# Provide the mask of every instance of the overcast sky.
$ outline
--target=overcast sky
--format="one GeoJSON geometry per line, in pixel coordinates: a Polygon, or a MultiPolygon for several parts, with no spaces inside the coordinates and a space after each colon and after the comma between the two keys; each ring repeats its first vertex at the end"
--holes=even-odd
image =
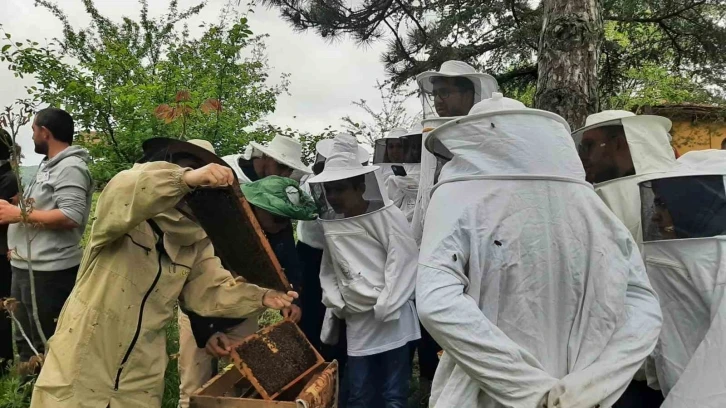
{"type": "MultiPolygon", "coordinates": [[[[360,109],[353,106],[350,102],[363,98],[376,107],[380,106],[379,93],[374,88],[377,79],[386,79],[380,57],[384,44],[379,43],[364,47],[346,39],[327,42],[313,32],[297,33],[279,17],[278,11],[257,7],[254,13],[248,16],[252,31],[256,34],[268,33],[270,37],[266,40],[269,62],[272,67],[270,81],[278,81],[282,72],[291,74],[290,95],[282,95],[278,98],[276,111],[265,119],[274,124],[291,127],[306,131],[320,131],[328,125],[339,126],[341,116],[349,115],[359,119],[366,119],[360,109]]],[[[24,41],[27,37],[43,44],[45,39],[61,36],[62,25],[44,8],[35,8],[33,0],[0,0],[0,22],[5,30],[13,35],[13,40],[24,41]]],[[[32,84],[32,80],[19,80],[4,66],[0,66],[0,107],[4,107],[16,99],[27,96],[23,85],[32,84]]],[[[137,18],[140,8],[137,0],[95,0],[95,4],[101,13],[117,21],[123,16],[137,18]]],[[[89,20],[85,13],[81,0],[64,0],[59,3],[75,27],[87,27],[89,20]]],[[[42,158],[32,153],[31,131],[28,125],[21,135],[21,145],[25,154],[24,165],[37,164],[42,158]]],[[[218,20],[219,13],[226,0],[209,0],[207,6],[194,22],[200,21],[213,22],[218,20]]],[[[161,16],[167,9],[168,0],[148,0],[151,16],[161,16]]],[[[199,0],[179,0],[180,10],[194,4],[199,0]]],[[[418,101],[410,100],[409,106],[411,113],[415,113],[418,101]]],[[[201,29],[195,24],[189,24],[193,34],[199,34],[201,29]]]]}

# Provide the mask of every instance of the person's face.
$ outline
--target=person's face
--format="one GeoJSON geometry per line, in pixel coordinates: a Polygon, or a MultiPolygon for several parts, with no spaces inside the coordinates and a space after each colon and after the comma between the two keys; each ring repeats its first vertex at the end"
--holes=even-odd
{"type": "Polygon", "coordinates": [[[595,128],[584,132],[581,143],[579,147],[579,155],[586,173],[586,180],[590,183],[599,183],[617,178],[619,173],[616,158],[616,145],[615,141],[609,137],[603,129],[599,128],[595,128]]]}
{"type": "Polygon", "coordinates": [[[388,158],[390,162],[395,163],[404,163],[404,152],[403,141],[399,139],[386,139],[386,153],[388,158]]]}
{"type": "Polygon", "coordinates": [[[38,154],[44,155],[44,156],[48,154],[48,142],[51,136],[50,132],[47,128],[40,126],[36,125],[35,120],[32,126],[33,134],[32,139],[34,143],[35,147],[34,151],[38,154]]]}
{"type": "Polygon", "coordinates": [[[464,116],[468,114],[474,104],[474,93],[470,90],[464,90],[456,86],[454,78],[440,78],[433,83],[433,90],[432,94],[434,98],[434,105],[439,117],[445,117],[464,116]]]}
{"type": "Polygon", "coordinates": [[[287,227],[290,222],[289,218],[276,215],[266,210],[259,208],[255,206],[252,206],[254,210],[256,218],[264,232],[271,234],[276,234],[280,232],[287,227]]]}
{"type": "Polygon", "coordinates": [[[677,239],[672,217],[666,206],[664,201],[660,197],[656,195],[654,199],[654,208],[655,210],[652,217],[652,221],[656,224],[661,235],[665,239],[677,239]]]}
{"type": "Polygon", "coordinates": [[[276,161],[270,157],[266,156],[261,159],[264,160],[263,171],[264,174],[260,176],[262,178],[270,176],[290,177],[292,175],[293,169],[283,164],[276,161]]]}
{"type": "Polygon", "coordinates": [[[342,214],[349,215],[356,209],[361,207],[364,202],[363,195],[365,191],[365,185],[362,184],[355,188],[350,180],[339,180],[325,183],[324,184],[326,198],[328,202],[337,214],[342,214]]]}

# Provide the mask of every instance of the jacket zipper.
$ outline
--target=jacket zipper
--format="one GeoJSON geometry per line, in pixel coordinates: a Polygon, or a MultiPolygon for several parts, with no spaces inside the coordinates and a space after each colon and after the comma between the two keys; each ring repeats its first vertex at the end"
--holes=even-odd
{"type": "Polygon", "coordinates": [[[129,358],[132,351],[140,335],[145,305],[149,297],[160,279],[162,271],[163,241],[163,236],[157,245],[158,257],[158,270],[155,279],[143,297],[140,307],[136,330],[131,342],[123,358],[120,366],[117,372],[114,389],[114,391],[118,391],[120,379],[124,366],[129,358]]]}

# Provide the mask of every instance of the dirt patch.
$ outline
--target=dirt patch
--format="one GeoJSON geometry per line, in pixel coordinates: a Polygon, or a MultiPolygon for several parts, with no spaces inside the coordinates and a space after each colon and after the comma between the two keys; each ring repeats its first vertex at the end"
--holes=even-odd
{"type": "Polygon", "coordinates": [[[208,235],[214,246],[216,255],[220,258],[226,268],[236,274],[245,278],[249,282],[267,288],[279,290],[285,290],[286,286],[270,257],[275,255],[265,250],[262,240],[267,240],[254,226],[249,217],[254,215],[245,212],[238,198],[231,189],[198,189],[187,195],[186,200],[196,219],[208,235]]]}
{"type": "Polygon", "coordinates": [[[317,356],[307,340],[303,336],[293,323],[284,321],[273,330],[243,344],[236,349],[241,359],[250,369],[262,388],[270,395],[276,394],[283,388],[317,363],[317,356]]]}

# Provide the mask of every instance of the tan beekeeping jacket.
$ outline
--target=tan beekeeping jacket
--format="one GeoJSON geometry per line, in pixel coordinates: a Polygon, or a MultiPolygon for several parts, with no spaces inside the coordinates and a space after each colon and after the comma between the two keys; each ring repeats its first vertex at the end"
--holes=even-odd
{"type": "Polygon", "coordinates": [[[60,315],[56,331],[49,342],[49,350],[44,366],[35,386],[31,406],[35,408],[123,408],[160,407],[164,384],[163,378],[168,359],[165,347],[165,327],[172,317],[177,298],[189,309],[201,315],[239,318],[263,310],[262,299],[266,290],[253,285],[236,283],[230,273],[223,268],[203,230],[173,208],[191,189],[181,180],[185,169],[165,162],[154,162],[135,166],[130,170],[121,172],[111,180],[99,198],[92,233],[81,264],[76,284],[60,315]],[[149,219],[155,222],[163,233],[163,240],[159,239],[149,219]],[[163,252],[156,249],[163,244],[163,252]]]}

